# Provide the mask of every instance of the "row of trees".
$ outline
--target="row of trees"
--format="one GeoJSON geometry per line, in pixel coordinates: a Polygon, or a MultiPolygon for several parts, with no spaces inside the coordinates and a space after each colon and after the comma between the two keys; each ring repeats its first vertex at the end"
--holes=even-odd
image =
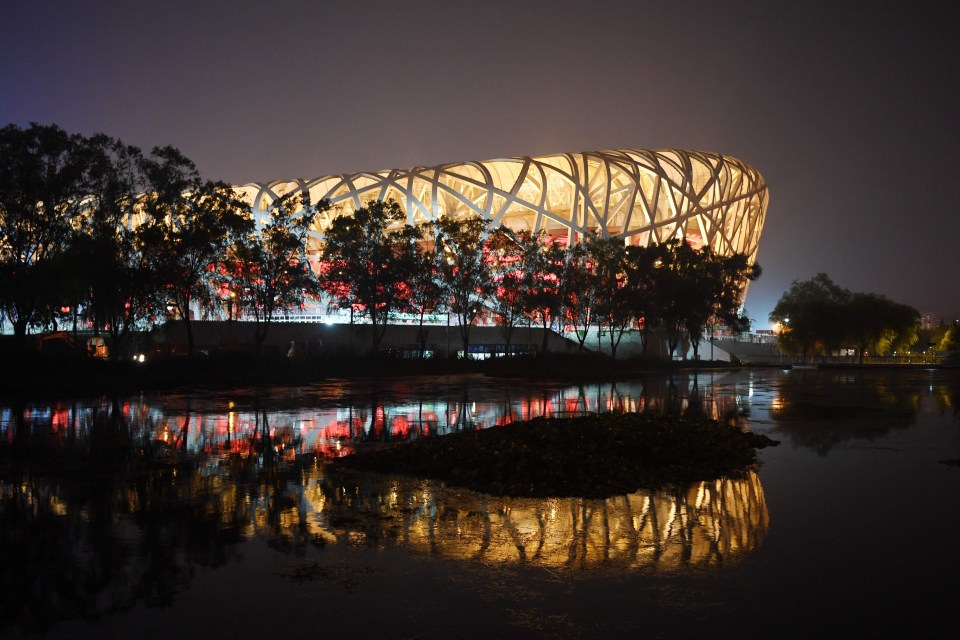
{"type": "Polygon", "coordinates": [[[807,281],[795,281],[780,299],[769,317],[780,326],[778,341],[784,351],[801,355],[805,360],[809,355],[836,353],[842,349],[854,348],[861,362],[866,354],[881,355],[910,348],[916,341],[920,313],[912,307],[894,302],[876,293],[852,292],[835,284],[827,274],[821,273],[807,281]]]}
{"type": "Polygon", "coordinates": [[[626,330],[639,329],[645,348],[647,333],[654,327],[665,334],[671,354],[687,336],[696,352],[705,327],[714,322],[743,332],[750,326],[740,307],[746,283],[760,276],[760,268],[742,255],[722,256],[706,248],[697,251],[681,239],[646,247],[625,245],[620,238],[588,237],[585,242],[570,246],[548,238],[544,233],[515,232],[502,226],[493,230],[487,221],[476,218],[457,220],[446,217],[416,226],[406,223],[406,215],[395,202],[374,202],[350,215],[336,218],[326,232],[322,261],[321,286],[339,307],[355,310],[370,318],[373,348],[377,350],[391,314],[401,312],[419,315],[421,326],[426,313],[447,312],[456,317],[465,354],[469,349],[471,328],[482,314],[490,313],[501,327],[509,350],[514,328],[531,322],[543,327],[544,350],[549,328],[574,330],[582,349],[591,327],[606,334],[613,357],[626,330]]]}
{"type": "Polygon", "coordinates": [[[193,348],[191,308],[210,314],[221,308],[226,291],[237,297],[235,304],[265,324],[257,335],[258,347],[276,310],[300,304],[304,297],[319,291],[305,255],[306,232],[320,207],[281,202],[270,211],[264,229],[257,231],[248,206],[227,184],[202,179],[195,165],[172,146],[154,148],[149,154],[102,134],[86,137],[69,134],[56,126],[32,124],[24,129],[12,124],[0,129],[0,307],[22,347],[30,328],[84,323],[111,336],[116,354],[131,331],[144,328],[164,317],[179,317],[185,322],[190,352],[193,348]]]}

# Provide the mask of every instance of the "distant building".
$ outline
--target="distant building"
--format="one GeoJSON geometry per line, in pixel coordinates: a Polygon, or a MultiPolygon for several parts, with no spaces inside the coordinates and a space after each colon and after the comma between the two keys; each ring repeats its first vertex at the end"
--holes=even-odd
{"type": "Polygon", "coordinates": [[[762,330],[755,330],[750,337],[749,341],[751,342],[769,344],[775,344],[777,340],[777,332],[769,329],[762,330]]]}

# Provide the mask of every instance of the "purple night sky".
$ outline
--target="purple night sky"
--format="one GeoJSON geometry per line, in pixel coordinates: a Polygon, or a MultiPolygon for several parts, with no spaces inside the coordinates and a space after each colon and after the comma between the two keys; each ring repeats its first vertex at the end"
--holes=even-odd
{"type": "Polygon", "coordinates": [[[89,134],[100,131],[146,149],[172,143],[196,162],[204,176],[237,183],[553,152],[631,148],[674,148],[720,152],[742,159],[763,173],[772,195],[758,259],[765,272],[748,294],[747,309],[757,328],[768,328],[767,314],[790,282],[824,272],[849,289],[880,292],[936,318],[960,318],[960,254],[955,151],[960,145],[960,37],[960,2],[672,2],[587,1],[381,2],[317,0],[83,0],[0,0],[0,124],[56,123],[68,131],[89,134]]]}

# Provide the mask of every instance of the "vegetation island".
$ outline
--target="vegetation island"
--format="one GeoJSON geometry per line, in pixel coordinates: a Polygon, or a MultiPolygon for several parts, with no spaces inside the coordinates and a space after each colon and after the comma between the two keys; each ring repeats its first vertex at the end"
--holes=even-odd
{"type": "Polygon", "coordinates": [[[709,419],[627,413],[605,413],[571,418],[540,418],[479,431],[464,431],[437,438],[424,438],[338,459],[335,467],[432,478],[488,494],[522,497],[555,497],[572,496],[601,498],[631,493],[641,488],[656,488],[741,473],[756,463],[756,449],[779,443],[769,438],[709,419]]]}

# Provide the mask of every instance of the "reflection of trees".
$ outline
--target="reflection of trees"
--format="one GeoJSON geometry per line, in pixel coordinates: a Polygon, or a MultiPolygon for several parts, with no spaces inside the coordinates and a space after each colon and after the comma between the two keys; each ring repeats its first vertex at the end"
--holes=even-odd
{"type": "Polygon", "coordinates": [[[761,544],[769,520],[759,476],[752,472],[743,479],[720,479],[670,491],[644,491],[605,500],[496,498],[464,490],[445,489],[435,483],[345,475],[325,478],[322,496],[313,497],[320,529],[337,541],[380,545],[387,541],[415,551],[463,560],[478,559],[488,562],[529,563],[557,569],[602,569],[631,570],[646,567],[673,569],[693,565],[711,565],[732,561],[761,544]]]}
{"type": "Polygon", "coordinates": [[[771,407],[771,415],[778,424],[778,432],[785,434],[796,445],[809,448],[821,455],[827,455],[833,447],[851,440],[873,440],[888,434],[892,429],[909,427],[914,423],[920,404],[921,390],[925,384],[921,377],[925,372],[894,371],[880,372],[829,370],[797,370],[783,377],[771,407]]]}
{"type": "Polygon", "coordinates": [[[928,388],[932,393],[936,403],[941,409],[951,411],[955,417],[960,415],[960,377],[954,373],[948,374],[941,372],[941,376],[935,381],[931,379],[928,383],[928,388]]]}
{"type": "MultiPolygon", "coordinates": [[[[50,406],[65,422],[77,423],[76,439],[88,443],[96,414],[114,416],[117,422],[93,435],[104,444],[103,451],[136,450],[149,460],[171,463],[185,456],[204,454],[248,453],[247,446],[256,446],[260,456],[271,455],[265,447],[270,440],[283,445],[277,453],[289,460],[294,454],[306,452],[327,457],[343,455],[361,443],[386,443],[467,429],[482,429],[543,416],[566,416],[608,411],[643,412],[677,415],[704,415],[724,421],[737,421],[742,411],[738,395],[716,393],[703,376],[676,372],[671,378],[534,387],[509,382],[475,389],[476,379],[440,387],[386,388],[373,385],[364,394],[352,393],[324,400],[336,406],[312,405],[308,397],[295,404],[287,397],[244,398],[241,408],[226,396],[213,401],[199,395],[182,394],[171,397],[122,399],[117,406],[102,407],[100,401],[73,407],[50,406]]],[[[15,428],[15,435],[7,439],[36,439],[35,422],[15,428]]],[[[54,440],[63,439],[66,429],[52,434],[54,440]]]]}
{"type": "MultiPolygon", "coordinates": [[[[284,552],[301,548],[306,538],[308,512],[299,471],[290,468],[279,456],[286,445],[283,429],[271,430],[265,419],[251,437],[259,441],[245,448],[250,452],[210,459],[182,450],[190,418],[175,423],[172,451],[179,451],[179,458],[148,456],[153,439],[141,435],[142,425],[128,426],[118,401],[99,403],[81,419],[68,421],[61,438],[54,418],[25,431],[31,438],[6,443],[0,449],[7,471],[0,482],[0,580],[4,595],[0,602],[0,631],[14,625],[28,631],[41,631],[64,619],[93,618],[130,608],[140,602],[155,605],[168,604],[189,586],[197,567],[217,567],[236,557],[236,544],[256,533],[267,537],[273,547],[284,552]],[[79,422],[86,435],[75,443],[79,422]]],[[[23,411],[15,422],[29,425],[23,411]]],[[[47,416],[56,412],[34,411],[34,415],[47,416]]]]}
{"type": "Polygon", "coordinates": [[[2,566],[3,626],[15,624],[32,631],[45,629],[60,619],[92,618],[129,608],[141,600],[154,604],[168,603],[189,583],[195,564],[214,565],[222,563],[230,537],[220,530],[210,512],[218,503],[197,499],[186,474],[169,471],[145,475],[131,481],[121,473],[104,471],[95,463],[74,468],[70,475],[48,480],[24,474],[15,481],[4,483],[0,504],[0,560],[2,566]]]}

